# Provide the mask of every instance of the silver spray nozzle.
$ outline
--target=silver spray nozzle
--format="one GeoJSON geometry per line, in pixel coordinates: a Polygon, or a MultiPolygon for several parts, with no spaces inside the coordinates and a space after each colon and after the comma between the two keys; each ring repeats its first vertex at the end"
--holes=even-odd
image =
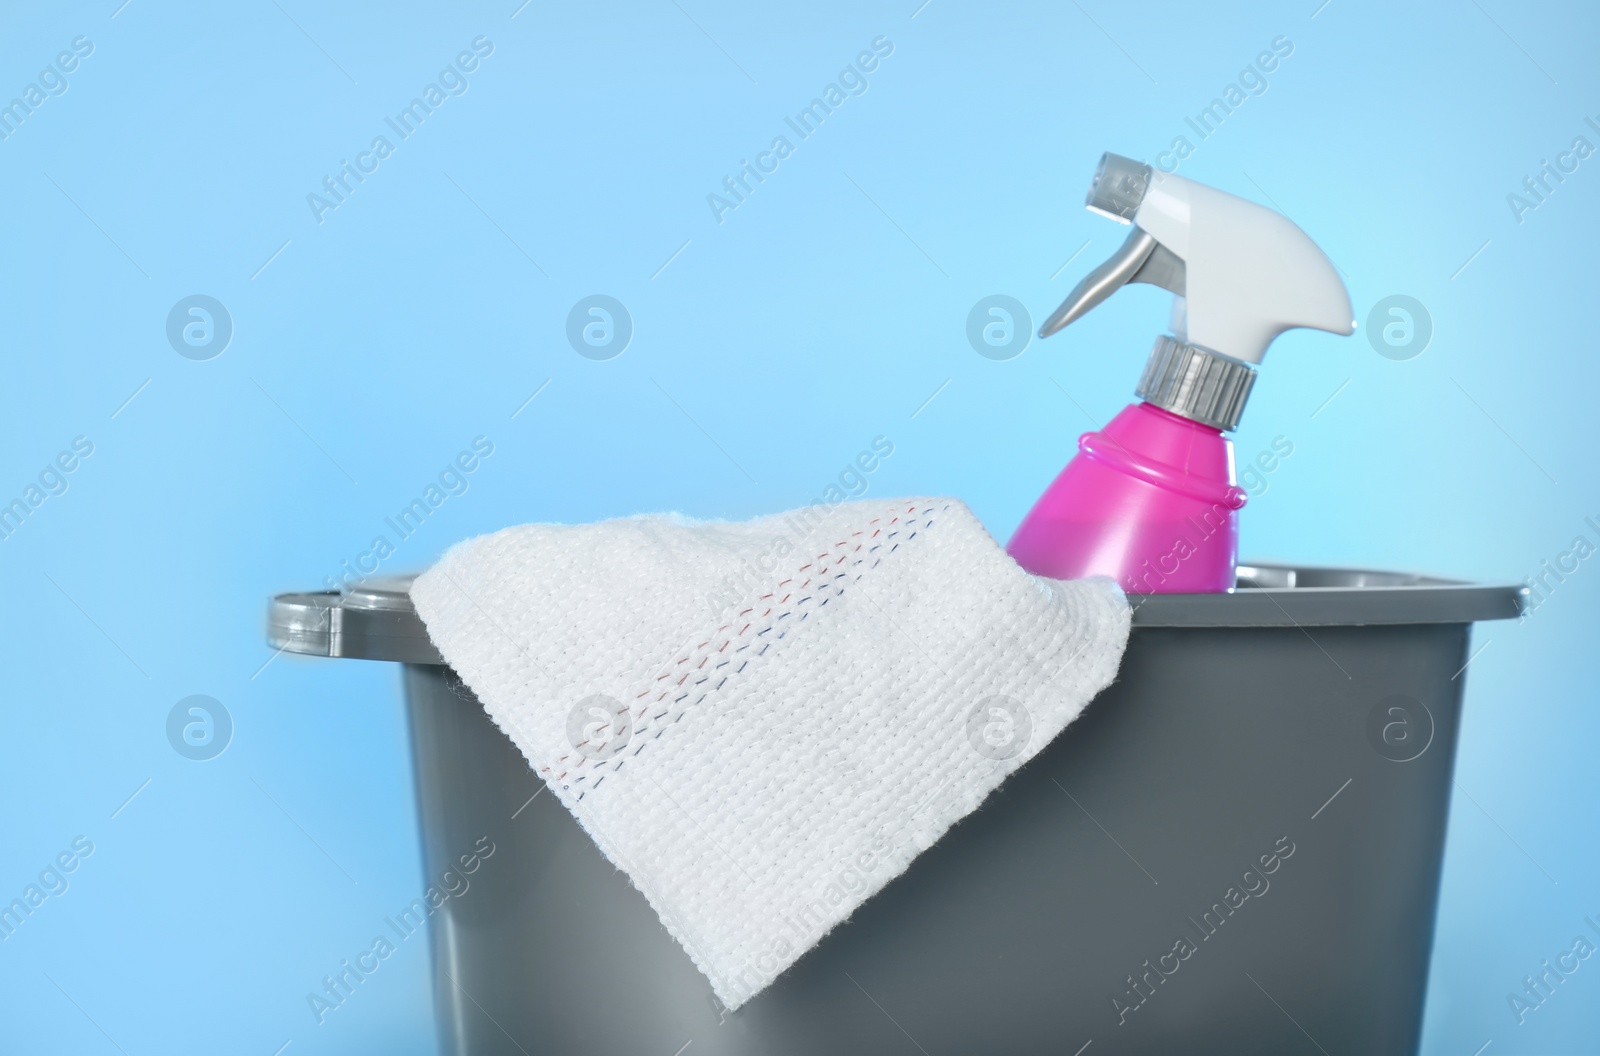
{"type": "MultiPolygon", "coordinates": [[[[1152,284],[1184,297],[1186,276],[1184,262],[1151,235],[1135,226],[1120,249],[1083,279],[1039,329],[1040,338],[1047,337],[1075,321],[1129,282],[1152,284]]],[[[1153,171],[1149,165],[1109,152],[1103,154],[1085,201],[1089,210],[1130,225],[1149,190],[1153,171]]]]}
{"type": "Polygon", "coordinates": [[[1088,209],[1122,223],[1130,223],[1148,190],[1153,171],[1149,165],[1107,151],[1102,156],[1087,195],[1086,204],[1088,209]]]}

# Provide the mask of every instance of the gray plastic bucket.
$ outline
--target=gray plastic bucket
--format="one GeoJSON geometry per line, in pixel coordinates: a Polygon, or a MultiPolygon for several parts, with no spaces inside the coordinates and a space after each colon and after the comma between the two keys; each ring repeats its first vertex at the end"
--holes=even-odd
{"type": "Polygon", "coordinates": [[[403,662],[426,878],[471,866],[470,887],[429,914],[436,1008],[444,1052],[458,1054],[730,1056],[1004,1054],[1088,1055],[1201,1053],[1383,1056],[1417,1051],[1472,621],[1517,617],[1526,591],[1373,571],[1244,567],[1234,594],[1143,596],[1118,681],[989,799],[756,998],[729,1014],[626,876],[612,867],[434,650],[400,580],[339,594],[284,594],[271,603],[269,640],[289,652],[403,662]]]}

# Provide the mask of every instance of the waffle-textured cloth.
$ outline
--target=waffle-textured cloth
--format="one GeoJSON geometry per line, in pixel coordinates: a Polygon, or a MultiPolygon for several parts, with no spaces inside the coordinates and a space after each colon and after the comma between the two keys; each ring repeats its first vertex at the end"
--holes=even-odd
{"type": "Polygon", "coordinates": [[[580,526],[524,525],[458,544],[416,582],[410,593],[435,645],[612,862],[629,875],[729,1009],[741,1006],[894,877],[1063,729],[1116,674],[1131,625],[1127,600],[1112,580],[1051,581],[1021,571],[958,500],[937,497],[818,505],[742,523],[694,522],[664,514],[580,526]]]}

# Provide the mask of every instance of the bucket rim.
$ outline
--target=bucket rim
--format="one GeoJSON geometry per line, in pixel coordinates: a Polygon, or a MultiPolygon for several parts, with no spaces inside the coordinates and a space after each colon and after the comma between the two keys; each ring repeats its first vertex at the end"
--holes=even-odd
{"type": "MultiPolygon", "coordinates": [[[[1476,583],[1401,572],[1260,562],[1239,565],[1237,587],[1227,593],[1130,595],[1133,630],[1160,628],[1232,628],[1313,627],[1424,624],[1459,624],[1520,617],[1527,609],[1528,589],[1522,584],[1476,583]]],[[[276,651],[333,658],[356,658],[426,665],[444,665],[408,595],[416,574],[368,579],[349,591],[288,592],[273,597],[268,608],[267,642],[276,651]]]]}

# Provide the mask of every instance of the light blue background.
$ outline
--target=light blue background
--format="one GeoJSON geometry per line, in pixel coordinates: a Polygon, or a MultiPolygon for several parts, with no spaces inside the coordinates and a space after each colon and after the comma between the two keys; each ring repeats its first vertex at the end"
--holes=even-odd
{"type": "MultiPolygon", "coordinates": [[[[5,1052],[342,1054],[434,1052],[424,947],[408,944],[320,1027],[304,998],[423,885],[395,668],[270,656],[261,625],[273,592],[318,587],[480,434],[496,451],[384,568],[422,568],[453,540],[526,520],[580,521],[653,509],[738,518],[806,503],[879,433],[895,443],[869,494],[957,494],[1003,539],[1074,448],[1075,436],[1125,405],[1168,298],[1148,286],[1125,292],[1062,335],[1001,363],[978,355],[964,337],[967,310],[989,293],[1016,296],[1040,319],[1125,232],[1080,208],[1088,176],[1106,148],[1152,160],[1279,34],[1295,50],[1179,171],[1283,210],[1319,241],[1346,275],[1358,318],[1391,293],[1418,297],[1435,325],[1430,347],[1408,362],[1380,357],[1366,338],[1295,332],[1276,342],[1236,442],[1242,460],[1286,436],[1295,447],[1244,513],[1246,555],[1514,581],[1538,572],[1599,518],[1593,333],[1600,157],[1589,159],[1519,224],[1505,198],[1600,116],[1596,9],[1582,4],[1303,2],[1229,5],[888,3],[759,6],[696,0],[600,4],[319,5],[290,0],[219,5],[106,0],[0,12],[0,102],[83,34],[95,51],[0,147],[5,413],[0,420],[0,496],[9,501],[80,434],[95,451],[0,547],[8,676],[0,901],[9,901],[79,833],[97,850],[0,950],[5,1052]],[[319,225],[305,198],[479,34],[495,49],[443,107],[319,225]],[[705,199],[880,34],[894,53],[744,204],[717,223],[705,199]],[[576,355],[563,333],[573,303],[597,292],[623,301],[636,328],[625,354],[601,363],[576,355]],[[164,335],[169,308],[195,292],[219,298],[235,322],[231,346],[209,362],[179,357],[164,335]],[[164,732],[174,702],[196,692],[222,700],[236,725],[227,751],[207,763],[182,758],[164,732]]],[[[1600,1052],[1600,962],[1590,962],[1520,1027],[1505,997],[1600,915],[1596,801],[1599,562],[1587,561],[1525,622],[1480,626],[1469,682],[1424,1048],[1431,1054],[1600,1052]]]]}

